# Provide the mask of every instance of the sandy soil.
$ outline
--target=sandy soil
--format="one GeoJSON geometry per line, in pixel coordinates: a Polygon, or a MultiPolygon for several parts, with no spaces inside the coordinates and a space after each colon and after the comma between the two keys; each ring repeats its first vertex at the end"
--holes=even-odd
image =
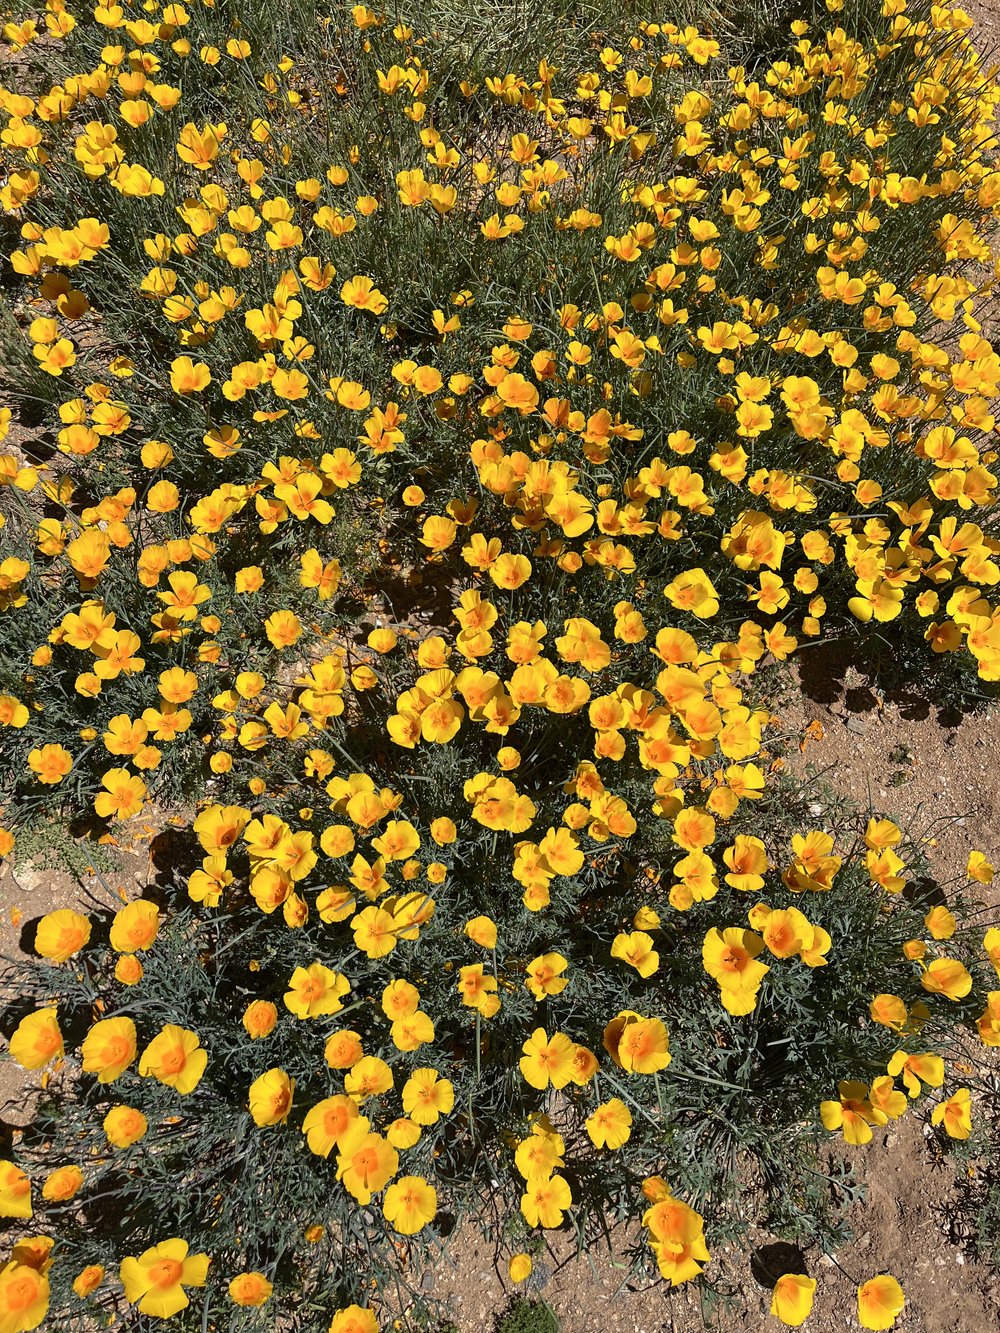
{"type": "MultiPolygon", "coordinates": [[[[35,922],[48,912],[69,907],[85,912],[119,908],[122,903],[140,895],[150,876],[149,852],[137,853],[123,850],[115,855],[116,871],[113,875],[88,875],[80,882],[64,871],[38,869],[30,866],[0,867],[0,1016],[8,1001],[15,998],[5,959],[15,959],[30,946],[35,922]]],[[[0,1058],[0,1148],[5,1134],[30,1122],[34,1089],[38,1087],[39,1076],[23,1072],[9,1060],[0,1058]]]]}

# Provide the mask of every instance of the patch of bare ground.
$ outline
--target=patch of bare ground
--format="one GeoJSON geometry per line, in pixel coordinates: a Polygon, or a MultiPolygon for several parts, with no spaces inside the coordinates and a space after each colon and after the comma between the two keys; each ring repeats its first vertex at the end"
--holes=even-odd
{"type": "MultiPolygon", "coordinates": [[[[86,913],[114,911],[133,898],[140,896],[153,875],[148,849],[123,845],[115,848],[111,859],[114,868],[77,877],[63,869],[46,868],[44,855],[34,864],[0,866],[0,1027],[8,1031],[11,1025],[5,1015],[21,1015],[23,1005],[13,970],[17,960],[29,954],[38,920],[50,912],[68,907],[86,913]]],[[[30,1123],[41,1074],[24,1072],[5,1055],[6,1042],[0,1037],[0,1149],[4,1139],[30,1123]]]]}

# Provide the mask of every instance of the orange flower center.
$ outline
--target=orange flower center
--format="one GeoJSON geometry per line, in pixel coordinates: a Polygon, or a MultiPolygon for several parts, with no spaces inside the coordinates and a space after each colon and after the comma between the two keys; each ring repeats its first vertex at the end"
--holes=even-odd
{"type": "Polygon", "coordinates": [[[636,1034],[626,1032],[621,1045],[634,1061],[644,1059],[652,1052],[653,1044],[651,1033],[645,1032],[636,1034]]]}
{"type": "Polygon", "coordinates": [[[324,1118],[324,1128],[331,1137],[338,1138],[344,1131],[348,1123],[348,1116],[342,1108],[327,1112],[324,1118]]]}
{"type": "Polygon", "coordinates": [[[16,1277],[6,1286],[5,1301],[8,1311],[15,1314],[20,1314],[28,1309],[34,1302],[38,1295],[38,1278],[30,1273],[26,1273],[20,1277],[16,1277]]]}
{"type": "Polygon", "coordinates": [[[379,1155],[376,1147],[372,1146],[361,1150],[354,1156],[353,1163],[354,1168],[360,1178],[366,1180],[378,1171],[379,1163],[379,1155]]]}
{"type": "Polygon", "coordinates": [[[186,1056],[182,1047],[178,1046],[165,1053],[161,1061],[161,1066],[164,1072],[171,1075],[175,1075],[183,1069],[186,1062],[186,1056]]]}
{"type": "Polygon", "coordinates": [[[157,1261],[149,1270],[149,1278],[152,1287],[161,1291],[169,1289],[178,1283],[183,1273],[183,1264],[179,1261],[167,1258],[157,1261]]]}

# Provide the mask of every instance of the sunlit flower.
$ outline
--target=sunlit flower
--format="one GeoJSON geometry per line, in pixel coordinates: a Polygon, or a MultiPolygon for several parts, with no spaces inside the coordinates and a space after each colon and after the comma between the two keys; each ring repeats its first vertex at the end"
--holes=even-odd
{"type": "Polygon", "coordinates": [[[668,1193],[643,1214],[643,1225],[650,1231],[650,1241],[661,1275],[674,1286],[698,1276],[710,1257],[705,1243],[702,1217],[691,1208],[668,1193]]]}
{"type": "Polygon", "coordinates": [[[318,961],[306,967],[297,967],[289,981],[289,988],[284,995],[284,1003],[291,1013],[301,1019],[330,1015],[343,1008],[342,998],[349,993],[350,985],[345,977],[327,968],[318,961]]]}
{"type": "Polygon", "coordinates": [[[597,1148],[618,1149],[628,1141],[631,1133],[632,1115],[628,1108],[617,1096],[600,1105],[585,1122],[588,1135],[597,1148]]]}
{"type": "Polygon", "coordinates": [[[931,1121],[933,1125],[943,1125],[950,1138],[961,1140],[969,1139],[972,1130],[970,1092],[969,1088],[959,1088],[947,1099],[938,1104],[932,1112],[931,1121]]]}
{"type": "Polygon", "coordinates": [[[91,1027],[81,1047],[82,1066],[85,1072],[96,1074],[99,1082],[105,1084],[114,1081],[130,1066],[137,1053],[137,1036],[134,1021],[125,1015],[99,1021],[91,1027]]]}
{"type": "Polygon", "coordinates": [[[89,941],[91,933],[91,923],[87,917],[71,909],[60,909],[42,917],[38,924],[35,937],[35,950],[41,956],[57,963],[65,962],[81,950],[89,941]]]}
{"type": "Polygon", "coordinates": [[[527,1083],[541,1090],[551,1085],[558,1088],[565,1086],[572,1077],[573,1042],[565,1034],[557,1032],[550,1038],[542,1028],[537,1028],[522,1046],[524,1053],[519,1062],[522,1075],[527,1083]]]}
{"type": "Polygon", "coordinates": [[[49,1277],[30,1266],[11,1261],[0,1268],[0,1327],[7,1333],[20,1333],[35,1329],[42,1325],[49,1308],[49,1277]]]}
{"type": "Polygon", "coordinates": [[[328,1333],[379,1333],[379,1325],[373,1312],[369,1309],[353,1304],[334,1314],[328,1333]]]}
{"type": "Polygon", "coordinates": [[[205,1286],[210,1260],[208,1254],[189,1255],[189,1243],[180,1239],[169,1239],[149,1248],[139,1258],[131,1257],[122,1260],[120,1274],[128,1303],[138,1306],[141,1313],[161,1318],[168,1318],[186,1308],[190,1302],[185,1288],[205,1286]]]}
{"type": "Polygon", "coordinates": [[[267,1303],[271,1296],[273,1289],[272,1283],[261,1272],[253,1271],[240,1273],[229,1282],[227,1290],[232,1301],[239,1307],[259,1307],[267,1303]]]}
{"type": "Polygon", "coordinates": [[[119,1148],[126,1148],[139,1141],[147,1133],[148,1124],[147,1119],[143,1113],[134,1108],[122,1105],[112,1107],[104,1119],[103,1128],[110,1143],[119,1148]]]}
{"type": "Polygon", "coordinates": [[[809,1316],[812,1310],[814,1295],[817,1284],[815,1280],[803,1274],[786,1274],[778,1278],[773,1289],[770,1312],[784,1324],[791,1327],[800,1327],[809,1316]]]}
{"type": "Polygon", "coordinates": [[[60,1058],[64,1052],[63,1038],[57,1019],[57,1010],[53,1005],[25,1016],[11,1035],[9,1041],[9,1054],[22,1068],[31,1070],[43,1068],[53,1060],[60,1058]]]}
{"type": "Polygon", "coordinates": [[[23,1219],[30,1219],[33,1214],[30,1177],[15,1164],[9,1161],[0,1161],[0,1217],[23,1219]]]}
{"type": "Polygon", "coordinates": [[[291,1110],[296,1081],[290,1078],[282,1069],[274,1068],[259,1076],[251,1085],[249,1093],[249,1103],[251,1116],[257,1126],[270,1126],[285,1123],[291,1110]]]}
{"type": "Polygon", "coordinates": [[[884,1274],[869,1280],[858,1287],[857,1295],[858,1317],[863,1328],[870,1330],[887,1330],[892,1328],[905,1303],[904,1293],[898,1281],[892,1276],[884,1274]]]}
{"type": "Polygon", "coordinates": [[[416,1234],[433,1219],[437,1210],[437,1191],[421,1176],[402,1176],[386,1189],[382,1207],[384,1215],[396,1231],[404,1235],[416,1234]]]}
{"type": "Polygon", "coordinates": [[[207,1066],[208,1054],[201,1046],[196,1033],[173,1024],[167,1024],[145,1049],[140,1059],[138,1071],[141,1076],[153,1076],[167,1086],[174,1088],[183,1095],[189,1094],[197,1087],[207,1066]]]}
{"type": "Polygon", "coordinates": [[[110,941],[112,948],[122,953],[133,953],[137,951],[148,950],[156,939],[161,919],[159,910],[156,904],[146,899],[139,899],[123,907],[115,914],[110,933],[110,941]]]}
{"type": "Polygon", "coordinates": [[[373,1193],[380,1191],[395,1174],[398,1167],[398,1154],[388,1141],[370,1130],[369,1122],[362,1117],[352,1123],[338,1144],[337,1177],[358,1204],[369,1205],[373,1193]]]}

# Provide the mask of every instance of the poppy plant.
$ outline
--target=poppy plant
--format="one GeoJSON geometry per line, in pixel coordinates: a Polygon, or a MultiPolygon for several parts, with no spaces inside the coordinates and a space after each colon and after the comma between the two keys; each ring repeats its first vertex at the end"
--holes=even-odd
{"type": "Polygon", "coordinates": [[[81,1045],[82,1066],[85,1072],[96,1074],[98,1081],[103,1084],[112,1082],[121,1076],[135,1058],[137,1051],[137,1035],[134,1021],[125,1015],[98,1021],[90,1030],[81,1045]]]}
{"type": "Polygon", "coordinates": [[[185,1288],[205,1286],[211,1258],[205,1253],[190,1255],[187,1241],[175,1238],[163,1241],[147,1249],[141,1256],[124,1258],[120,1266],[120,1277],[125,1289],[126,1300],[145,1314],[161,1318],[169,1318],[188,1307],[190,1299],[185,1288]]]}
{"type": "Polygon", "coordinates": [[[88,917],[72,909],[60,909],[46,915],[39,921],[35,936],[35,950],[43,957],[55,963],[66,962],[85,947],[90,938],[92,927],[88,917]]]}
{"type": "Polygon", "coordinates": [[[369,1121],[362,1116],[350,1125],[338,1144],[337,1177],[359,1204],[366,1205],[371,1201],[372,1194],[382,1189],[395,1174],[398,1167],[398,1154],[388,1141],[370,1129],[369,1121]]]}
{"type": "Polygon", "coordinates": [[[303,1019],[329,1015],[337,1012],[343,1007],[342,1000],[351,988],[346,978],[316,961],[307,967],[298,967],[289,979],[289,987],[284,997],[285,1006],[298,1018],[303,1019]]]}
{"type": "Polygon", "coordinates": [[[9,1161],[0,1161],[0,1217],[23,1219],[30,1219],[33,1214],[31,1191],[31,1181],[28,1175],[14,1163],[9,1161]]]}
{"type": "Polygon", "coordinates": [[[859,1286],[857,1292],[858,1318],[863,1328],[876,1331],[892,1329],[905,1304],[904,1292],[898,1281],[890,1275],[882,1274],[867,1281],[859,1286]]]}
{"type": "Polygon", "coordinates": [[[50,1287],[47,1276],[30,1265],[11,1262],[0,1267],[0,1328],[16,1333],[35,1329],[42,1325],[49,1310],[50,1287]]]}
{"type": "Polygon", "coordinates": [[[204,1073],[208,1062],[208,1053],[201,1047],[197,1033],[174,1024],[167,1024],[141,1054],[138,1071],[142,1077],[151,1076],[183,1095],[189,1094],[196,1088],[204,1073]]]}
{"type": "Polygon", "coordinates": [[[255,1124],[260,1127],[284,1124],[291,1112],[295,1087],[295,1080],[290,1078],[282,1069],[274,1068],[266,1072],[252,1083],[249,1092],[249,1102],[250,1112],[255,1124]]]}
{"type": "Polygon", "coordinates": [[[802,1274],[786,1274],[778,1278],[773,1289],[770,1313],[778,1318],[785,1325],[791,1327],[800,1327],[808,1318],[812,1310],[814,1296],[817,1284],[816,1280],[802,1274]]]}
{"type": "Polygon", "coordinates": [[[729,1013],[738,1016],[749,1014],[756,1006],[759,987],[769,969],[767,965],[757,962],[757,957],[764,947],[764,940],[753,932],[736,927],[729,927],[721,931],[714,927],[706,934],[702,952],[704,969],[719,983],[722,1003],[729,1013]]]}
{"type": "Polygon", "coordinates": [[[22,1068],[30,1070],[41,1069],[64,1054],[64,1042],[57,1018],[57,1010],[53,1005],[25,1016],[11,1035],[9,1041],[9,1051],[11,1056],[22,1068]]]}
{"type": "Polygon", "coordinates": [[[661,1275],[674,1287],[699,1275],[710,1257],[705,1241],[701,1216],[686,1204],[667,1194],[644,1213],[643,1224],[650,1232],[650,1241],[661,1275]]]}
{"type": "Polygon", "coordinates": [[[429,1223],[435,1215],[437,1207],[437,1191],[421,1176],[404,1176],[395,1181],[386,1189],[383,1201],[383,1214],[398,1233],[405,1235],[414,1235],[429,1223]]]}
{"type": "Polygon", "coordinates": [[[375,1314],[369,1309],[353,1304],[336,1312],[329,1327],[328,1333],[379,1333],[379,1326],[375,1314]]]}

